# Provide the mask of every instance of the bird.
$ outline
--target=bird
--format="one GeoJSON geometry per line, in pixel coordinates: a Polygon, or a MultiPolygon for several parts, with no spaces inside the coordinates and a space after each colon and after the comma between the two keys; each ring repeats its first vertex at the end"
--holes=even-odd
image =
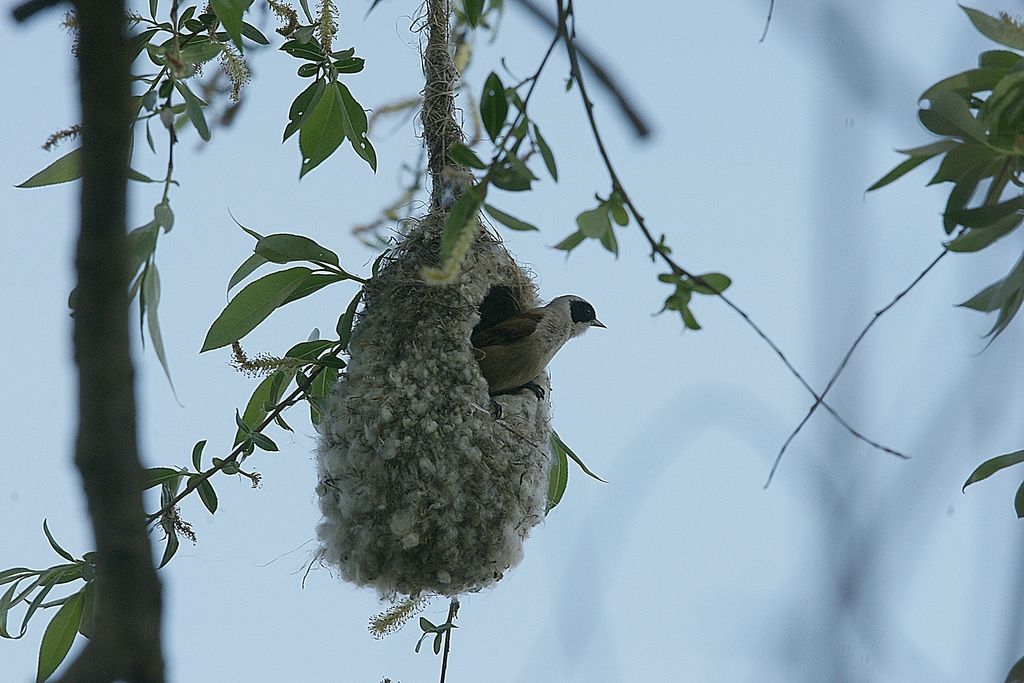
{"type": "MultiPolygon", "coordinates": [[[[534,308],[482,329],[474,330],[470,340],[484,377],[488,381],[489,394],[493,396],[525,388],[533,391],[539,401],[544,395],[543,389],[533,381],[545,368],[553,357],[568,340],[579,336],[591,327],[607,328],[597,317],[593,306],[581,297],[574,295],[563,295],[554,299],[545,306],[534,308]]],[[[500,418],[500,405],[495,410],[500,418]]]]}

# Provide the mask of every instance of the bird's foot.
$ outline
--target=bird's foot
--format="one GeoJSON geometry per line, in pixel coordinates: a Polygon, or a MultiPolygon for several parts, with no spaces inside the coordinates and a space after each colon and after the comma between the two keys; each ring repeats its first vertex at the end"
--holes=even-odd
{"type": "Polygon", "coordinates": [[[531,381],[521,386],[520,389],[528,389],[533,392],[536,397],[538,401],[543,400],[545,395],[545,391],[538,383],[531,381]]]}
{"type": "Polygon", "coordinates": [[[500,403],[498,403],[494,398],[490,398],[493,416],[495,421],[500,420],[503,414],[503,409],[500,403]]]}

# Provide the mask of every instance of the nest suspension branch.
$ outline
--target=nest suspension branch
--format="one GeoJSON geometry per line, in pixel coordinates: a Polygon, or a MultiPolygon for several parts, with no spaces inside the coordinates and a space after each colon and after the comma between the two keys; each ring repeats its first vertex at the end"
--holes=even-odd
{"type": "MultiPolygon", "coordinates": [[[[363,308],[352,331],[348,369],[333,388],[319,425],[318,494],[323,520],[318,529],[324,559],[351,583],[375,588],[382,598],[419,600],[434,595],[453,597],[492,585],[522,558],[522,545],[530,530],[543,519],[549,466],[549,403],[528,392],[499,396],[503,417],[496,421],[485,381],[470,343],[472,333],[539,304],[534,283],[494,235],[475,219],[450,263],[442,264],[440,249],[448,213],[472,177],[447,154],[451,145],[464,139],[455,115],[454,91],[457,74],[449,42],[449,0],[427,0],[425,21],[428,34],[422,62],[425,77],[422,122],[432,184],[430,212],[403,226],[400,239],[363,291],[363,308]],[[425,281],[423,272],[443,270],[450,276],[444,284],[425,281]]],[[[536,380],[549,396],[546,374],[536,380]]]]}

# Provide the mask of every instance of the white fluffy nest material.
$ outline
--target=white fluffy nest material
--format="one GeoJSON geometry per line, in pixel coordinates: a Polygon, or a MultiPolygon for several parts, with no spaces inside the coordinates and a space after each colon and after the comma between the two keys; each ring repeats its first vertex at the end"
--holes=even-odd
{"type": "MultiPolygon", "coordinates": [[[[549,462],[549,404],[528,391],[497,397],[504,409],[500,421],[493,419],[486,383],[473,354],[469,335],[480,320],[479,306],[493,286],[513,295],[521,311],[538,305],[535,287],[496,237],[482,230],[467,254],[455,282],[445,287],[423,284],[420,274],[422,266],[436,266],[442,220],[429,216],[413,224],[377,276],[365,287],[363,310],[353,331],[348,369],[333,389],[320,425],[318,501],[324,518],[318,529],[326,560],[349,582],[375,588],[381,596],[438,594],[449,596],[480,589],[495,582],[522,558],[522,544],[531,529],[544,518],[549,462]]],[[[537,381],[548,390],[546,375],[537,381]]]]}

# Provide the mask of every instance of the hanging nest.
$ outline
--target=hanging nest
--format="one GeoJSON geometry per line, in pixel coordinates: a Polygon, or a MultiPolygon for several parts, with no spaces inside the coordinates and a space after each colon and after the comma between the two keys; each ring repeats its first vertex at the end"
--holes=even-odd
{"type": "MultiPolygon", "coordinates": [[[[438,252],[444,217],[432,214],[411,225],[377,275],[364,287],[363,308],[351,336],[349,366],[330,394],[320,425],[318,497],[324,519],[317,529],[325,560],[354,584],[373,587],[383,596],[436,594],[450,596],[492,585],[521,560],[523,541],[544,516],[549,462],[549,404],[527,391],[496,397],[503,407],[501,420],[495,420],[486,384],[469,341],[472,331],[539,304],[535,287],[494,234],[479,230],[452,284],[441,286],[424,284],[422,269],[439,266],[438,252]]],[[[546,374],[536,381],[547,392],[550,383],[546,374]]]]}

